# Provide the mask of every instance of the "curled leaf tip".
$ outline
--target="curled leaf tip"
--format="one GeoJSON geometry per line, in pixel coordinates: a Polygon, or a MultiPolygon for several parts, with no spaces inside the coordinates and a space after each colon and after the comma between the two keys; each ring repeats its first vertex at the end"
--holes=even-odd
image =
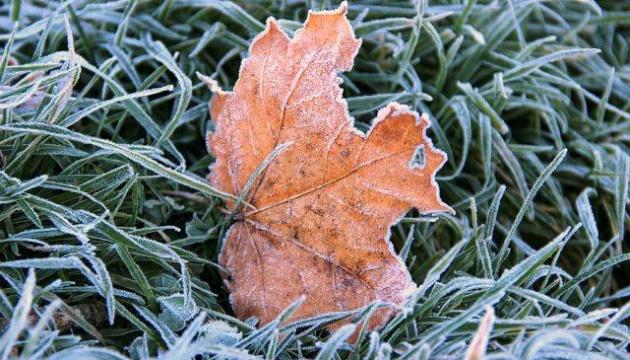
{"type": "Polygon", "coordinates": [[[197,76],[201,81],[207,85],[211,92],[215,94],[222,95],[227,94],[220,86],[217,81],[213,79],[208,76],[204,75],[199,72],[196,72],[197,76]]]}

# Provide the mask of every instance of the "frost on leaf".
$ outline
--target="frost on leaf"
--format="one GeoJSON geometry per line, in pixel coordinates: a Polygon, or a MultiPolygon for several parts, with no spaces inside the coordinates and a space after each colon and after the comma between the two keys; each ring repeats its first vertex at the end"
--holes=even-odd
{"type": "Polygon", "coordinates": [[[214,81],[202,76],[214,93],[211,103],[211,115],[216,130],[208,136],[208,147],[216,158],[209,180],[214,187],[244,199],[244,203],[228,202],[227,207],[240,213],[226,235],[219,261],[229,273],[225,280],[235,313],[241,318],[256,316],[262,325],[268,323],[297,298],[304,297],[304,302],[289,320],[295,320],[324,313],[356,309],[377,300],[394,305],[378,309],[371,321],[370,328],[381,326],[416,287],[402,261],[395,253],[389,241],[389,228],[413,207],[424,213],[453,212],[441,199],[434,175],[446,160],[445,154],[434,148],[425,133],[430,121],[403,105],[392,103],[380,110],[368,134],[363,134],[355,129],[342,94],[337,73],[350,70],[361,43],[355,36],[346,17],[345,2],[336,11],[310,12],[304,27],[290,40],[273,18],[267,20],[266,29],[255,38],[241,67],[239,78],[232,92],[222,91],[214,81]]]}

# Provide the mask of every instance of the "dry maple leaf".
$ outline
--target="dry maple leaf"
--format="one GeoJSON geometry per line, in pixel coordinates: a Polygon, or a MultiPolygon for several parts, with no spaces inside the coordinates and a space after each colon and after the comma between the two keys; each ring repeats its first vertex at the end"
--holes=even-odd
{"type": "MultiPolygon", "coordinates": [[[[244,198],[247,206],[230,202],[226,205],[239,212],[226,235],[219,262],[230,273],[226,281],[234,311],[241,319],[256,315],[262,324],[268,323],[297,298],[304,296],[304,302],[289,320],[294,320],[329,312],[356,309],[377,300],[399,306],[416,287],[404,263],[395,253],[389,241],[389,228],[413,206],[423,213],[453,212],[440,198],[434,175],[447,159],[442,152],[434,148],[425,133],[429,125],[428,119],[397,103],[391,103],[379,112],[368,133],[364,134],[354,128],[339,86],[338,72],[350,70],[361,43],[355,36],[345,15],[347,6],[344,2],[336,11],[310,12],[304,27],[290,40],[272,17],[268,20],[264,31],[255,38],[241,67],[239,78],[232,92],[223,92],[214,81],[202,76],[215,94],[211,102],[211,115],[216,130],[208,136],[208,146],[216,158],[209,180],[218,189],[244,198]],[[414,162],[421,148],[424,154],[424,163],[421,167],[414,162]]],[[[382,325],[394,311],[393,306],[379,309],[372,318],[370,329],[382,325]]]]}

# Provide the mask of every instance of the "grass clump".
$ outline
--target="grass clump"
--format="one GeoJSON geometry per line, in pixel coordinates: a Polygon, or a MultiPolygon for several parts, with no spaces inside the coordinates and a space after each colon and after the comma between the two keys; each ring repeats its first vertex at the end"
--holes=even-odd
{"type": "Polygon", "coordinates": [[[210,94],[194,73],[209,74],[227,88],[235,83],[241,58],[266,17],[274,15],[289,34],[299,27],[308,10],[334,7],[327,1],[150,1],[144,0],[47,2],[15,0],[0,6],[2,55],[0,74],[0,358],[184,359],[198,355],[221,358],[340,358],[399,359],[454,358],[627,358],[630,285],[629,251],[627,242],[630,120],[630,3],[619,1],[466,0],[421,2],[368,0],[351,2],[349,16],[363,44],[353,71],[344,75],[345,96],[358,127],[365,127],[378,108],[394,100],[430,114],[435,145],[448,153],[450,162],[439,174],[443,197],[458,213],[431,223],[412,212],[393,228],[392,237],[420,288],[401,313],[379,332],[363,333],[355,345],[345,343],[353,325],[327,335],[324,325],[349,315],[364,320],[374,309],[373,305],[350,314],[330,314],[292,324],[282,323],[294,308],[287,309],[278,320],[262,328],[232,317],[216,259],[227,220],[220,201],[230,196],[208,186],[203,178],[213,160],[204,147],[204,134],[210,127],[207,103],[210,94]]]}

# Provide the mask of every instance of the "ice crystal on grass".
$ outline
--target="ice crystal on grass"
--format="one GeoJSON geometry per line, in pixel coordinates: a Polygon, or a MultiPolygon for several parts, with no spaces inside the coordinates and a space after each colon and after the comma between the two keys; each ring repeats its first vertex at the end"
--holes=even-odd
{"type": "Polygon", "coordinates": [[[629,134],[630,5],[621,1],[351,1],[347,16],[363,43],[352,72],[343,75],[344,96],[358,129],[366,131],[377,109],[394,100],[430,117],[433,142],[452,159],[437,177],[443,199],[458,211],[435,222],[412,211],[391,229],[392,239],[418,288],[382,330],[371,332],[362,326],[383,304],[286,323],[300,305],[298,300],[261,328],[254,317],[240,321],[231,314],[216,257],[231,219],[223,204],[237,199],[210,186],[204,179],[213,160],[203,145],[206,132],[212,129],[207,113],[208,90],[195,74],[206,74],[228,89],[234,85],[240,64],[254,35],[264,29],[263,20],[272,15],[291,37],[305,19],[307,7],[334,9],[330,2],[200,1],[29,2],[14,0],[0,6],[0,358],[105,359],[187,358],[197,355],[220,358],[461,358],[485,353],[486,359],[541,358],[626,359],[629,342],[628,224],[629,134]],[[354,323],[331,334],[323,329],[343,318],[354,323]],[[494,308],[494,325],[480,328],[488,307],[494,308]],[[346,340],[356,330],[356,343],[346,340]]]}

